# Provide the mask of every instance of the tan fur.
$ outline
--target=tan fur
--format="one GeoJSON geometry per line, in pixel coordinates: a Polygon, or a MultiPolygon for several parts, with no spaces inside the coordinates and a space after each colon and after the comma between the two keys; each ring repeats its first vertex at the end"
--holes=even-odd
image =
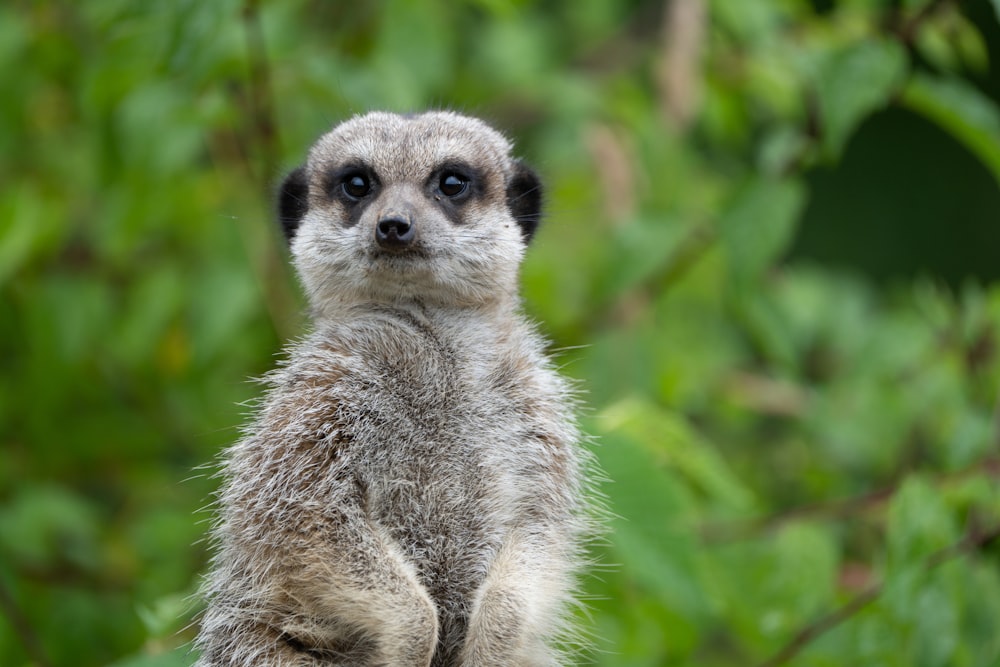
{"type": "Polygon", "coordinates": [[[563,633],[587,523],[583,495],[584,454],[578,446],[571,393],[544,355],[545,343],[520,312],[516,278],[526,242],[511,209],[511,183],[518,168],[506,139],[478,120],[438,111],[413,117],[379,113],[355,118],[335,128],[312,148],[304,172],[308,187],[307,207],[292,240],[292,253],[314,315],[314,332],[288,349],[288,360],[268,376],[269,391],[242,440],[226,452],[214,534],[217,550],[206,591],[209,602],[198,641],[202,665],[322,665],[520,667],[564,664],[565,656],[555,647],[563,633]],[[363,165],[378,177],[379,190],[352,224],[349,206],[332,195],[329,175],[346,164],[363,165]],[[447,204],[434,190],[434,173],[447,163],[469,166],[479,178],[476,193],[449,219],[447,204]],[[376,222],[396,209],[413,212],[417,239],[401,256],[380,252],[373,238],[376,222]]]}

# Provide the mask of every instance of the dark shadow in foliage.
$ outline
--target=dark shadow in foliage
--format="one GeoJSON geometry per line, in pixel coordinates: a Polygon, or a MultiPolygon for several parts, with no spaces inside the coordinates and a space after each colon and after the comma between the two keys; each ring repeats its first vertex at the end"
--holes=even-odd
{"type": "Polygon", "coordinates": [[[793,256],[812,258],[828,264],[854,267],[879,280],[903,279],[926,274],[956,286],[971,278],[986,282],[1000,279],[1000,261],[996,258],[1000,242],[1000,188],[985,167],[950,135],[917,114],[901,109],[891,109],[869,117],[849,143],[842,159],[832,168],[818,168],[808,175],[811,195],[793,250],[793,256]]]}

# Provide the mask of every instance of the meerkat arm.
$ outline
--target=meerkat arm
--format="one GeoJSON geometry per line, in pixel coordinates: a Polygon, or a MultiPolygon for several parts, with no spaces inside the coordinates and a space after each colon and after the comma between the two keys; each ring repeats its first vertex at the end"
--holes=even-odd
{"type": "Polygon", "coordinates": [[[327,364],[323,376],[280,376],[261,415],[244,440],[229,451],[217,535],[221,546],[208,590],[210,602],[199,643],[203,652],[202,666],[282,664],[297,665],[358,664],[408,667],[429,665],[437,642],[437,610],[411,564],[400,553],[396,544],[366,510],[367,491],[352,469],[351,437],[336,415],[345,408],[337,397],[339,371],[327,364]]]}
{"type": "Polygon", "coordinates": [[[566,559],[557,554],[556,545],[564,541],[543,533],[518,531],[507,540],[493,562],[486,579],[478,591],[474,601],[461,663],[465,667],[500,667],[505,666],[532,667],[551,667],[559,663],[549,644],[549,639],[559,631],[563,602],[570,578],[566,559]]]}
{"type": "Polygon", "coordinates": [[[278,664],[325,665],[338,660],[351,661],[363,656],[364,664],[392,666],[429,666],[437,641],[437,614],[434,604],[417,579],[414,568],[401,557],[390,540],[358,512],[341,512],[334,518],[327,512],[309,519],[307,506],[298,508],[297,526],[284,526],[269,547],[272,551],[270,562],[279,564],[264,570],[248,559],[237,559],[225,564],[227,590],[215,594],[215,602],[203,621],[202,666],[278,664]],[[356,547],[353,558],[344,558],[343,543],[356,547]],[[241,577],[231,572],[243,570],[247,574],[241,577]]]}

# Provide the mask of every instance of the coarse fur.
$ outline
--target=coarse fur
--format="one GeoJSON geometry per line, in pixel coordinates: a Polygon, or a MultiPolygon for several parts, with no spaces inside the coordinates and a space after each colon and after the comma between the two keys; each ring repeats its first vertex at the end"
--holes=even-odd
{"type": "Polygon", "coordinates": [[[562,665],[567,657],[559,650],[589,522],[584,490],[585,457],[574,420],[572,392],[545,356],[545,342],[520,312],[518,268],[540,217],[540,186],[533,172],[511,156],[511,143],[484,122],[447,111],[408,116],[376,112],[350,119],[319,139],[304,164],[287,178],[280,193],[279,216],[315,320],[312,333],[288,349],[288,359],[267,377],[268,392],[241,441],[225,453],[215,529],[216,554],[206,588],[208,603],[197,642],[201,667],[281,665],[524,667],[562,665]]]}

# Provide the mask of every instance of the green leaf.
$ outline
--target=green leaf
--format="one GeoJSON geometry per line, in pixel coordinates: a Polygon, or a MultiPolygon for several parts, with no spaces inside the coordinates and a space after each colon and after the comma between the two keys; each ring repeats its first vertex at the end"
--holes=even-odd
{"type": "Polygon", "coordinates": [[[926,585],[916,596],[914,607],[914,616],[916,621],[913,652],[916,659],[916,667],[946,667],[955,664],[952,659],[959,643],[958,618],[958,610],[962,605],[953,599],[943,581],[935,580],[926,585]]]}
{"type": "Polygon", "coordinates": [[[932,77],[918,73],[903,90],[902,101],[910,108],[924,115],[938,124],[980,159],[1000,184],[1000,109],[994,101],[963,80],[955,78],[932,77]]]}
{"type": "Polygon", "coordinates": [[[107,667],[189,667],[194,660],[189,647],[182,646],[166,652],[152,652],[139,654],[124,658],[113,663],[107,667]]]}
{"type": "Polygon", "coordinates": [[[955,17],[954,31],[955,49],[961,62],[971,70],[979,74],[983,74],[989,71],[989,48],[982,34],[975,24],[956,12],[955,17]]]}
{"type": "Polygon", "coordinates": [[[732,472],[717,451],[698,434],[680,414],[660,409],[638,398],[624,400],[609,407],[600,416],[599,423],[605,432],[621,431],[646,448],[647,452],[663,465],[674,470],[711,500],[731,509],[744,511],[752,507],[754,501],[751,493],[732,472]]]}
{"type": "Polygon", "coordinates": [[[816,89],[823,127],[823,147],[829,158],[838,158],[850,136],[867,115],[885,106],[901,84],[906,71],[907,62],[905,50],[897,42],[886,40],[866,39],[832,55],[821,67],[816,89]]]}
{"type": "Polygon", "coordinates": [[[731,274],[739,285],[751,283],[786,250],[794,236],[798,219],[805,201],[805,191],[800,182],[793,180],[776,180],[758,177],[742,187],[720,220],[719,230],[723,246],[729,258],[731,274]]]}
{"type": "Polygon", "coordinates": [[[686,617],[701,616],[707,612],[706,599],[698,581],[695,545],[688,518],[692,510],[693,499],[683,483],[673,471],[665,469],[648,448],[623,434],[608,434],[596,452],[602,468],[611,480],[601,488],[608,496],[609,508],[614,516],[611,533],[614,561],[621,564],[624,575],[671,609],[682,611],[686,617]],[[649,488],[658,489],[656,494],[646,493],[649,488]]]}
{"type": "Polygon", "coordinates": [[[775,643],[793,634],[807,621],[820,614],[833,603],[838,557],[834,534],[825,527],[800,524],[791,524],[763,540],[733,543],[712,549],[708,557],[711,566],[710,591],[719,598],[722,611],[741,635],[756,646],[775,648],[775,643]]]}
{"type": "Polygon", "coordinates": [[[98,567],[100,553],[99,543],[100,527],[98,515],[91,502],[62,488],[46,485],[35,485],[26,487],[0,510],[0,552],[6,559],[44,569],[70,565],[87,570],[98,567]]]}
{"type": "Polygon", "coordinates": [[[654,219],[638,218],[615,230],[615,234],[610,240],[615,250],[615,255],[619,260],[619,267],[613,277],[614,281],[606,289],[613,294],[619,294],[638,284],[662,268],[665,259],[673,254],[689,230],[677,220],[665,219],[661,216],[654,219]]]}
{"type": "Polygon", "coordinates": [[[782,16],[782,7],[768,0],[743,0],[736,2],[725,0],[712,0],[711,7],[713,19],[735,34],[742,40],[755,44],[768,44],[773,37],[774,32],[780,28],[782,16]]]}
{"type": "Polygon", "coordinates": [[[137,607],[137,613],[145,628],[151,637],[166,637],[179,630],[193,610],[192,597],[190,592],[183,592],[162,597],[150,605],[141,605],[137,607]]]}
{"type": "Polygon", "coordinates": [[[790,524],[779,532],[773,546],[775,554],[775,567],[772,574],[772,593],[786,605],[793,617],[799,621],[804,617],[820,612],[824,607],[832,602],[838,562],[837,549],[832,532],[825,527],[803,524],[790,524]]]}
{"type": "Polygon", "coordinates": [[[950,31],[942,24],[930,22],[922,25],[916,36],[916,45],[921,55],[935,65],[938,69],[947,70],[954,70],[958,65],[959,55],[956,51],[956,45],[951,38],[950,31]]]}
{"type": "Polygon", "coordinates": [[[0,201],[0,238],[3,242],[0,246],[0,286],[29,259],[39,233],[40,206],[38,200],[26,199],[17,196],[17,190],[5,194],[0,201]]]}
{"type": "Polygon", "coordinates": [[[906,480],[894,496],[889,507],[887,533],[888,565],[890,569],[924,568],[928,557],[954,543],[958,536],[954,521],[948,512],[940,493],[926,481],[919,477],[913,476],[906,480]]]}

